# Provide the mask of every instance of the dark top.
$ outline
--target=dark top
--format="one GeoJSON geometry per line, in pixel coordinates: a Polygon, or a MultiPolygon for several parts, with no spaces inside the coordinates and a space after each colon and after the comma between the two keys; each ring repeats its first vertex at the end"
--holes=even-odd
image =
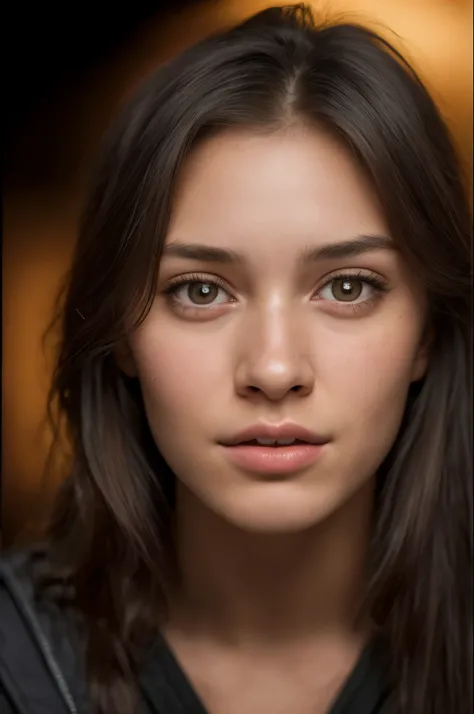
{"type": "MultiPolygon", "coordinates": [[[[82,658],[82,644],[77,624],[53,603],[36,599],[29,553],[21,552],[3,558],[0,570],[0,714],[91,714],[82,658]]],[[[147,657],[140,678],[143,701],[140,714],[207,714],[206,710],[164,639],[158,635],[147,657]]],[[[371,643],[365,650],[328,714],[386,714],[387,692],[381,649],[376,643],[371,643]]]]}
{"type": "MultiPolygon", "coordinates": [[[[208,714],[163,638],[159,638],[155,644],[153,651],[142,673],[143,690],[148,702],[149,710],[154,714],[208,714]]],[[[376,646],[372,643],[364,651],[328,714],[385,714],[384,704],[387,698],[376,646]]]]}

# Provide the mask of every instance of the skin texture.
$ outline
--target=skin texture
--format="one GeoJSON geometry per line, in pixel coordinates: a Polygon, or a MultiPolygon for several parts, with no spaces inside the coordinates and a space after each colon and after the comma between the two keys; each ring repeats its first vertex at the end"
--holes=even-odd
{"type": "Polygon", "coordinates": [[[226,132],[200,145],[189,158],[180,178],[166,244],[206,245],[236,252],[241,258],[233,263],[196,260],[165,253],[160,266],[157,296],[149,315],[132,337],[121,367],[141,381],[149,423],[158,447],[176,475],[178,486],[176,533],[181,580],[176,589],[166,635],[211,710],[226,711],[234,688],[239,711],[290,711],[303,691],[310,712],[318,700],[323,711],[352,667],[368,634],[367,624],[356,632],[353,619],[364,588],[365,564],[372,512],[374,474],[397,437],[410,384],[426,372],[427,354],[422,339],[425,316],[425,299],[396,249],[380,249],[353,256],[309,260],[308,251],[368,234],[390,238],[374,193],[345,147],[321,131],[294,128],[265,135],[242,131],[226,132]],[[294,422],[328,439],[316,463],[290,475],[274,477],[251,474],[231,465],[220,442],[255,423],[277,425],[294,422]],[[342,273],[360,279],[371,275],[380,278],[388,290],[379,293],[368,284],[354,282],[363,291],[354,304],[336,299],[338,284],[328,282],[342,273]],[[210,292],[207,306],[193,305],[193,295],[203,300],[201,288],[178,287],[173,299],[165,290],[179,277],[206,282],[218,278],[224,286],[210,292]],[[268,680],[259,680],[244,703],[239,682],[257,672],[269,671],[268,680]]]}
{"type": "MultiPolygon", "coordinates": [[[[245,530],[278,533],[298,531],[320,522],[334,512],[371,478],[396,438],[411,381],[423,376],[426,355],[419,347],[425,310],[397,251],[381,250],[346,259],[298,262],[305,250],[367,234],[389,235],[373,195],[344,150],[324,134],[295,131],[265,136],[226,133],[199,147],[188,163],[181,179],[167,243],[201,244],[230,249],[242,255],[242,264],[229,265],[163,256],[157,297],[149,316],[131,340],[132,352],[143,390],[149,422],[157,444],[175,474],[208,508],[245,530]],[[315,465],[290,478],[254,478],[230,465],[218,442],[253,424],[261,422],[275,424],[294,422],[331,439],[315,465]],[[328,275],[343,269],[357,275],[375,273],[388,282],[389,293],[357,305],[357,313],[350,303],[336,303],[329,286],[322,291],[326,299],[314,299],[328,275]],[[185,285],[179,291],[180,304],[173,306],[163,292],[169,280],[181,275],[223,279],[229,293],[220,288],[209,306],[194,306],[185,285]]],[[[375,292],[366,285],[366,296],[375,292]]]]}

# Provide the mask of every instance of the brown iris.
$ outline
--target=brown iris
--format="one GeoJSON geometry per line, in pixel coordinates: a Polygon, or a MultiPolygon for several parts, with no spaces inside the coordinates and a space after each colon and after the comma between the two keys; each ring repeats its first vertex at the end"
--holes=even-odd
{"type": "Polygon", "coordinates": [[[202,305],[206,305],[212,303],[216,298],[218,294],[218,287],[212,283],[200,282],[193,282],[189,284],[187,291],[189,299],[195,304],[202,305]]]}
{"type": "Polygon", "coordinates": [[[332,281],[331,292],[335,299],[339,301],[351,302],[357,300],[361,295],[363,288],[363,284],[361,280],[356,278],[350,278],[347,277],[343,278],[337,278],[332,281]]]}

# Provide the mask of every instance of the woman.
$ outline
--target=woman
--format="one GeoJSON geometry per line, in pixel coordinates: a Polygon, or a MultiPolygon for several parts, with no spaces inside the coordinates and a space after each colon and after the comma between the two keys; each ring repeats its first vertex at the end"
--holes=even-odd
{"type": "Polygon", "coordinates": [[[46,548],[10,556],[3,565],[2,675],[6,711],[29,712],[316,714],[466,714],[470,709],[471,566],[470,331],[470,217],[458,165],[446,128],[417,76],[393,47],[368,30],[352,25],[315,27],[308,8],[299,6],[265,11],[236,28],[198,44],[159,70],[122,114],[106,142],[84,219],[62,311],[62,342],[52,391],[74,450],[46,548]]]}

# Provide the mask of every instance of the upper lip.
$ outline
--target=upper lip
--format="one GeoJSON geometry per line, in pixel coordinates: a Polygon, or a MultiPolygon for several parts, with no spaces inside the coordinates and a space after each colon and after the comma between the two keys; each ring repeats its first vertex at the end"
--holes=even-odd
{"type": "Polygon", "coordinates": [[[259,424],[249,427],[237,433],[228,439],[222,441],[221,443],[226,446],[234,446],[246,442],[261,438],[278,440],[283,439],[293,439],[313,444],[324,444],[329,440],[301,426],[291,423],[287,423],[278,426],[259,424]]]}

